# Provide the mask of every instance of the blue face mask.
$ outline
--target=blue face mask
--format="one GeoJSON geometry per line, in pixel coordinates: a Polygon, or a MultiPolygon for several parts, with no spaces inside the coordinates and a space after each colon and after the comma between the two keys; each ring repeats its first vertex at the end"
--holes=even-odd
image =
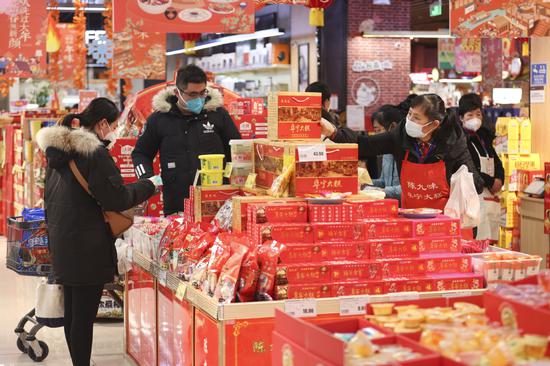
{"type": "Polygon", "coordinates": [[[199,98],[201,97],[186,101],[185,100],[186,108],[186,109],[195,114],[199,114],[202,111],[205,104],[205,98],[199,98]]]}

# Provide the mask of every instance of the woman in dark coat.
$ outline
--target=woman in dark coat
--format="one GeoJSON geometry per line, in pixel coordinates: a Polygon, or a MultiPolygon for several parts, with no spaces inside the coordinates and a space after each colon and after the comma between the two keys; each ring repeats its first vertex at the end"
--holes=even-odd
{"type": "Polygon", "coordinates": [[[123,211],[131,208],[150,198],[155,192],[157,180],[152,178],[125,185],[119,171],[105,146],[114,141],[113,135],[120,112],[113,102],[105,98],[97,98],[80,114],[68,114],[59,125],[42,129],[37,136],[37,143],[46,156],[48,164],[46,176],[45,197],[46,220],[48,226],[50,250],[55,280],[64,286],[65,310],[65,334],[73,365],[80,366],[89,366],[93,335],[93,325],[105,283],[112,282],[116,273],[117,261],[115,241],[103,217],[102,210],[123,211]],[[75,177],[69,166],[70,160],[74,160],[78,169],[87,181],[93,197],[84,190],[75,177]]]}

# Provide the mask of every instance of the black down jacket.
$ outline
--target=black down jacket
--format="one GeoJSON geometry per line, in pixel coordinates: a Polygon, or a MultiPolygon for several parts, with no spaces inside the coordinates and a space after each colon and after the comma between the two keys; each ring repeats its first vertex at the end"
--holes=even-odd
{"type": "Polygon", "coordinates": [[[95,134],[83,129],[76,130],[57,126],[42,129],[37,136],[37,142],[41,150],[45,152],[48,163],[45,190],[45,206],[49,237],[49,243],[55,277],[58,282],[65,285],[98,285],[111,282],[116,273],[117,259],[114,243],[115,239],[111,236],[108,226],[104,221],[101,207],[106,210],[121,211],[129,209],[146,200],[154,194],[155,190],[153,183],[148,180],[143,180],[125,186],[119,171],[104,145],[95,134]],[[80,185],[70,169],[68,164],[71,159],[75,160],[77,167],[88,182],[90,190],[94,197],[90,196],[80,185]]]}
{"type": "Polygon", "coordinates": [[[178,212],[182,212],[184,208],[184,200],[189,194],[189,186],[193,185],[196,172],[200,167],[199,154],[224,154],[226,162],[231,161],[231,157],[229,141],[233,139],[241,139],[240,134],[229,114],[223,107],[222,95],[215,88],[208,88],[209,92],[203,111],[199,114],[187,115],[182,114],[176,104],[177,100],[173,92],[174,86],[160,92],[154,97],[153,102],[154,113],[150,115],[132,154],[133,163],[138,177],[149,177],[153,175],[153,160],[160,151],[161,173],[163,184],[164,214],[168,215],[178,212]]]}

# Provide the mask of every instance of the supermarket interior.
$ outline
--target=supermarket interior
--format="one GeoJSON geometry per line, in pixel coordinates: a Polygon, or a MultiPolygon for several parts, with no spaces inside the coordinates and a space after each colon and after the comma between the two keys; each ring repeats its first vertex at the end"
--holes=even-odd
{"type": "Polygon", "coordinates": [[[543,126],[550,113],[550,98],[546,94],[550,53],[550,2],[543,0],[0,0],[0,183],[0,247],[0,292],[0,366],[9,365],[272,366],[485,366],[550,365],[550,128],[543,126]]]}

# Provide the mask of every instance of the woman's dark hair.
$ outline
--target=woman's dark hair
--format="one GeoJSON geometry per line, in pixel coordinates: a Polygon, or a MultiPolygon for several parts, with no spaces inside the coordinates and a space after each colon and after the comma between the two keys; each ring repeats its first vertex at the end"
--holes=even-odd
{"type": "Polygon", "coordinates": [[[400,109],[395,106],[391,105],[384,105],[371,115],[371,122],[377,122],[381,125],[388,131],[389,131],[391,124],[394,123],[399,124],[404,117],[404,115],[400,109]]]}
{"type": "Polygon", "coordinates": [[[459,101],[459,105],[458,110],[460,117],[463,117],[466,113],[474,111],[478,109],[482,110],[482,106],[483,107],[481,98],[478,94],[470,93],[471,94],[466,94],[461,97],[459,101]]]}
{"type": "Polygon", "coordinates": [[[436,138],[442,138],[453,128],[458,126],[458,120],[455,112],[451,109],[446,109],[445,104],[441,97],[435,94],[426,94],[415,97],[411,102],[411,108],[417,108],[428,117],[429,121],[438,120],[440,121],[440,127],[435,131],[434,136],[436,138]]]}
{"type": "Polygon", "coordinates": [[[61,122],[61,125],[68,127],[72,127],[72,120],[75,118],[80,121],[80,126],[92,131],[101,120],[106,119],[109,124],[111,124],[117,120],[120,114],[120,111],[114,102],[107,98],[101,97],[92,100],[83,112],[79,113],[74,113],[66,115],[61,122]]]}
{"type": "Polygon", "coordinates": [[[322,82],[317,81],[312,83],[308,85],[305,91],[308,92],[314,92],[321,93],[322,95],[322,101],[325,102],[326,100],[330,100],[331,96],[331,92],[329,86],[326,84],[322,82]]]}
{"type": "Polygon", "coordinates": [[[411,106],[411,104],[412,100],[416,98],[419,95],[415,94],[411,94],[407,96],[407,98],[398,104],[397,107],[403,114],[403,118],[407,115],[411,106]]]}

